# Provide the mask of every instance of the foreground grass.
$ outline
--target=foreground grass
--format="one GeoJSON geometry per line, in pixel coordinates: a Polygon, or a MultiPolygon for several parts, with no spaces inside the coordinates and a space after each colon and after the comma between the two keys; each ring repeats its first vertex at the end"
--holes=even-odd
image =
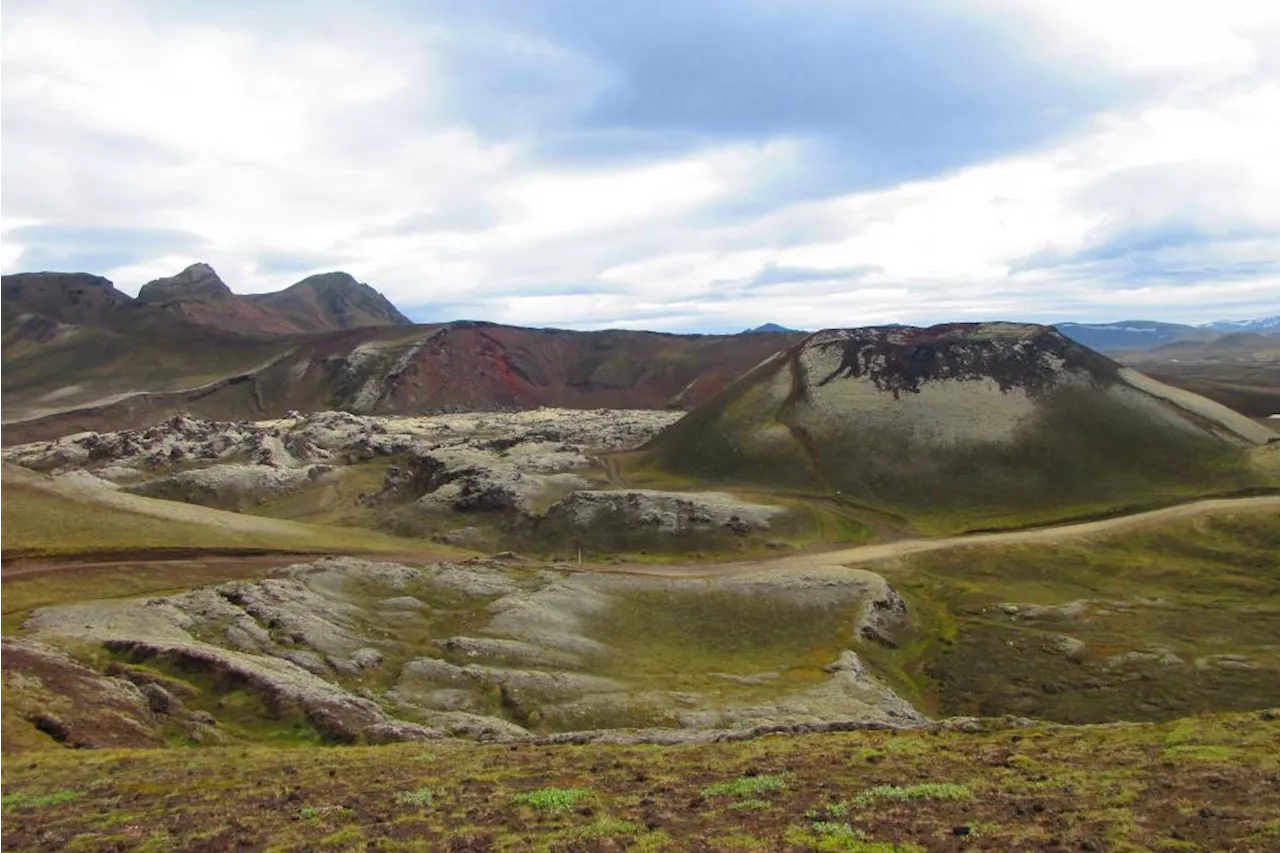
{"type": "Polygon", "coordinates": [[[295,749],[241,748],[101,752],[59,751],[4,762],[4,849],[45,850],[682,850],[1274,850],[1280,804],[1280,727],[1275,712],[1197,718],[1151,725],[1009,729],[976,734],[883,732],[771,737],[747,742],[679,747],[434,744],[367,748],[295,749]]]}

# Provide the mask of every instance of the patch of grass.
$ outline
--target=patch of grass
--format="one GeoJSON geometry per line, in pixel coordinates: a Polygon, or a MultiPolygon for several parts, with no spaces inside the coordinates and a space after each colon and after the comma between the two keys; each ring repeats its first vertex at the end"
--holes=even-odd
{"type": "Polygon", "coordinates": [[[729,809],[742,811],[761,810],[769,809],[773,804],[766,800],[752,798],[733,802],[728,805],[729,809]]]}
{"type": "Polygon", "coordinates": [[[702,789],[702,794],[709,797],[714,796],[728,796],[742,798],[781,791],[787,787],[786,781],[782,776],[762,774],[754,776],[746,776],[727,782],[717,783],[702,789]]]}
{"type": "Polygon", "coordinates": [[[551,812],[571,810],[581,801],[594,795],[590,788],[566,788],[549,787],[514,795],[510,801],[516,806],[528,806],[540,811],[547,811],[551,812]]]}
{"type": "Polygon", "coordinates": [[[13,809],[33,809],[54,806],[69,802],[83,796],[81,791],[63,789],[46,795],[33,795],[17,792],[3,794],[0,800],[0,808],[6,811],[13,809]]]}
{"type": "Polygon", "coordinates": [[[1271,838],[1280,839],[1280,818],[1275,818],[1263,822],[1253,828],[1250,833],[1251,836],[1262,838],[1271,838]]]}
{"type": "Polygon", "coordinates": [[[862,807],[883,801],[902,801],[919,799],[938,800],[963,800],[971,798],[972,792],[968,786],[954,783],[944,782],[942,783],[923,783],[905,786],[891,785],[879,785],[862,792],[855,796],[853,801],[856,806],[862,807]]]}
{"type": "Polygon", "coordinates": [[[616,650],[599,668],[602,675],[624,677],[639,689],[709,691],[745,700],[766,695],[776,695],[780,688],[801,689],[829,679],[822,668],[853,642],[848,613],[841,608],[789,603],[780,597],[745,595],[712,587],[701,590],[660,589],[631,589],[613,594],[614,605],[589,619],[585,633],[616,650]],[[761,685],[729,682],[722,674],[743,675],[772,672],[778,677],[761,685]]]}
{"type": "Polygon", "coordinates": [[[858,829],[847,823],[841,823],[829,821],[815,821],[810,828],[814,834],[822,836],[841,837],[866,841],[868,835],[862,830],[858,829]]]}
{"type": "Polygon", "coordinates": [[[431,805],[436,794],[431,788],[423,787],[414,790],[401,792],[396,795],[395,802],[401,805],[407,805],[419,807],[425,807],[431,805]]]}
{"type": "Polygon", "coordinates": [[[391,551],[409,552],[421,548],[422,543],[364,529],[258,518],[130,495],[115,495],[111,499],[119,504],[68,488],[47,477],[5,463],[0,512],[6,556],[72,555],[105,551],[135,551],[152,549],[162,542],[165,548],[218,549],[232,548],[316,552],[325,553],[338,550],[391,551]]]}
{"type": "Polygon", "coordinates": [[[343,806],[337,805],[306,807],[301,808],[298,814],[299,820],[306,821],[316,820],[320,818],[336,817],[341,818],[347,817],[351,815],[351,810],[343,806]]]}
{"type": "Polygon", "coordinates": [[[601,816],[593,823],[568,830],[564,835],[575,840],[586,840],[607,838],[619,836],[629,836],[644,832],[644,827],[639,824],[609,816],[601,816]]]}
{"type": "Polygon", "coordinates": [[[870,840],[866,832],[847,823],[829,822],[814,822],[807,829],[793,828],[787,831],[784,839],[789,843],[802,846],[806,849],[834,853],[922,853],[927,849],[923,846],[911,843],[889,843],[870,840]]]}

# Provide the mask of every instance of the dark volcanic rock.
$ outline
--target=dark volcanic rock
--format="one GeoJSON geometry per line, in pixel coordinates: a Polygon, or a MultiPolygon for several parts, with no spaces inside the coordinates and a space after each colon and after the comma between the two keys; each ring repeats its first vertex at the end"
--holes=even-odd
{"type": "Polygon", "coordinates": [[[1044,327],[1029,335],[1026,327],[1010,326],[1006,334],[992,334],[993,324],[948,324],[925,329],[899,326],[862,328],[845,331],[839,338],[815,342],[817,349],[837,348],[842,352],[839,366],[817,382],[821,386],[840,378],[869,378],[880,391],[919,393],[924,383],[954,380],[993,380],[1003,392],[1018,387],[1034,393],[1046,389],[1059,380],[1064,367],[1114,374],[1118,366],[1105,357],[1079,346],[1055,331],[1044,327]]]}

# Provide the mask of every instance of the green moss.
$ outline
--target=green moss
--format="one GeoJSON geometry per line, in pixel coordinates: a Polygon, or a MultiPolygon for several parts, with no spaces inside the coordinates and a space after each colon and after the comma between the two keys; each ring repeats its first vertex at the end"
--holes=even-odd
{"type": "Polygon", "coordinates": [[[6,844],[14,847],[91,848],[103,839],[102,818],[125,804],[137,818],[132,844],[157,836],[173,849],[224,848],[240,842],[271,850],[331,847],[407,850],[489,845],[493,849],[574,849],[611,838],[599,846],[656,851],[702,846],[712,849],[912,850],[972,844],[953,835],[953,827],[966,826],[984,849],[1009,850],[1092,844],[1114,849],[1158,849],[1175,826],[1201,849],[1261,849],[1275,836],[1280,794],[1264,780],[1280,771],[1280,733],[1271,716],[1257,713],[1200,717],[1174,724],[1095,727],[1040,727],[904,736],[882,731],[835,733],[684,746],[654,746],[432,743],[439,760],[423,764],[421,745],[308,749],[253,746],[199,750],[61,750],[5,762],[6,788],[38,796],[71,789],[84,793],[51,809],[5,811],[6,844]],[[967,786],[969,799],[877,799],[852,815],[837,813],[840,800],[812,814],[809,806],[884,785],[904,790],[928,784],[967,786]],[[786,788],[768,793],[769,809],[728,809],[732,796],[706,801],[701,789],[723,782],[770,776],[785,777],[786,788]],[[1239,754],[1206,758],[1189,769],[1172,772],[1163,754],[1168,744],[1233,745],[1239,754]],[[588,777],[592,789],[566,809],[555,807],[560,798],[547,793],[548,808],[510,802],[512,792],[582,791],[588,777]],[[425,787],[435,792],[430,808],[398,807],[395,795],[425,787]],[[873,770],[853,757],[864,748],[883,753],[873,770]],[[1064,781],[1060,788],[1033,788],[1042,775],[1064,781]],[[1232,820],[1201,819],[1202,808],[1232,815],[1232,820]],[[889,749],[898,740],[925,745],[889,749]],[[1012,752],[1028,761],[1004,761],[1012,752]]]}
{"type": "Polygon", "coordinates": [[[972,792],[968,786],[945,782],[938,783],[930,782],[906,786],[890,785],[875,786],[856,795],[853,800],[854,806],[863,807],[882,801],[929,800],[963,800],[971,798],[972,792]]]}
{"type": "Polygon", "coordinates": [[[589,618],[584,627],[587,634],[609,645],[614,653],[596,665],[600,674],[624,677],[640,691],[647,689],[703,691],[732,702],[776,695],[780,689],[794,689],[817,684],[829,676],[821,669],[852,643],[852,608],[835,605],[825,607],[796,604],[768,596],[719,591],[711,581],[705,590],[655,589],[618,591],[612,594],[613,606],[589,618]],[[757,685],[742,677],[763,677],[757,685]]]}
{"type": "Polygon", "coordinates": [[[1051,545],[987,546],[917,555],[895,563],[874,566],[907,598],[915,627],[915,638],[896,651],[866,647],[862,650],[896,688],[928,710],[943,714],[1022,714],[1070,723],[1125,719],[1164,719],[1205,710],[1261,708],[1280,703],[1280,684],[1272,674],[1280,662],[1276,646],[1280,626],[1280,521],[1267,513],[1244,512],[1114,535],[1101,540],[1071,540],[1051,545]],[[1001,604],[1080,607],[1079,615],[1027,618],[1024,611],[1004,612],[1001,604]],[[1248,663],[1239,667],[1216,665],[1215,655],[1244,655],[1248,663]],[[1082,653],[1068,656],[1059,644],[1064,636],[1084,644],[1082,653]]]}
{"type": "Polygon", "coordinates": [[[536,810],[552,812],[568,811],[576,807],[579,802],[592,796],[593,792],[588,788],[563,788],[549,787],[514,795],[511,799],[512,804],[519,806],[528,806],[536,810]]]}
{"type": "Polygon", "coordinates": [[[83,792],[65,789],[42,795],[30,795],[19,792],[7,793],[3,795],[0,805],[5,811],[14,810],[40,809],[69,802],[83,796],[83,792]]]}
{"type": "Polygon", "coordinates": [[[1197,495],[1222,494],[1269,485],[1244,451],[1211,436],[1169,426],[1100,387],[1063,385],[1035,398],[1036,412],[1006,441],[959,442],[937,445],[916,439],[909,430],[878,429],[852,404],[842,419],[808,404],[807,379],[785,373],[803,369],[780,360],[753,372],[655,438],[635,467],[638,476],[656,480],[677,476],[740,488],[764,486],[782,493],[816,493],[848,502],[869,513],[905,519],[903,526],[931,534],[990,528],[1012,528],[1133,508],[1197,495]]]}
{"type": "Polygon", "coordinates": [[[753,797],[756,795],[781,791],[787,787],[786,779],[779,775],[763,774],[765,775],[748,776],[725,782],[720,782],[702,789],[703,796],[753,797]]]}

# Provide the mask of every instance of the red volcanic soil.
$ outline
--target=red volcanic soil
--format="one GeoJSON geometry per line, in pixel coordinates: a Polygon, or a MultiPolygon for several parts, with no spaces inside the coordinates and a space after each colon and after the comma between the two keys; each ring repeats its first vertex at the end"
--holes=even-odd
{"type": "Polygon", "coordinates": [[[427,335],[399,371],[389,375],[377,411],[406,412],[445,407],[480,409],[550,406],[578,408],[691,408],[716,393],[738,376],[795,339],[791,335],[683,336],[631,331],[572,332],[477,324],[451,324],[427,335]]]}

